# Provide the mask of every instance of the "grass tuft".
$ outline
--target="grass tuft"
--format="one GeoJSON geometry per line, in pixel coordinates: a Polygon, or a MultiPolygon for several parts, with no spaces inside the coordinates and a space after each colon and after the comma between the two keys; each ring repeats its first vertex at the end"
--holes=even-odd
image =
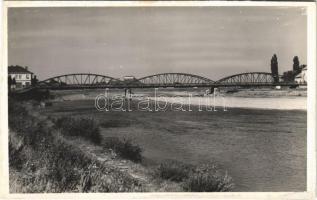
{"type": "Polygon", "coordinates": [[[166,179],[172,181],[179,182],[183,181],[188,178],[189,174],[193,169],[193,166],[177,161],[173,160],[167,160],[162,163],[159,166],[156,171],[157,171],[158,176],[163,179],[166,179]]]}
{"type": "Polygon", "coordinates": [[[224,192],[231,191],[234,187],[234,185],[232,179],[227,173],[227,172],[224,174],[220,171],[216,165],[212,164],[203,164],[205,165],[198,166],[190,173],[188,178],[184,183],[184,188],[186,191],[193,192],[224,192]]]}
{"type": "Polygon", "coordinates": [[[122,140],[116,137],[107,137],[109,138],[105,138],[103,142],[103,147],[106,149],[111,149],[121,157],[136,162],[141,162],[142,160],[142,150],[140,146],[136,144],[133,144],[132,140],[130,139],[125,139],[125,138],[122,140]]]}
{"type": "Polygon", "coordinates": [[[218,168],[215,164],[209,163],[195,166],[183,163],[178,161],[172,160],[167,160],[159,165],[157,169],[157,174],[160,178],[176,182],[181,182],[184,190],[190,192],[222,192],[231,191],[234,187],[232,179],[227,173],[223,174],[218,168]]]}
{"type": "Polygon", "coordinates": [[[60,130],[63,135],[68,136],[78,136],[86,138],[97,144],[100,144],[101,140],[101,136],[99,128],[99,126],[95,121],[93,118],[82,118],[66,117],[62,117],[55,120],[55,127],[60,130]]]}

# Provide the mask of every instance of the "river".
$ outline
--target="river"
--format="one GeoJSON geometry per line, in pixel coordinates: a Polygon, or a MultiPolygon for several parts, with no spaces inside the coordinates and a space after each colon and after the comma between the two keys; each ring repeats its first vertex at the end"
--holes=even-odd
{"type": "MultiPolygon", "coordinates": [[[[234,191],[252,192],[279,191],[306,191],[306,138],[307,126],[306,97],[249,98],[231,97],[226,98],[227,111],[223,111],[220,106],[217,112],[197,111],[196,103],[204,97],[192,97],[192,112],[179,112],[168,109],[164,112],[145,112],[137,110],[137,102],[133,99],[132,112],[101,112],[96,110],[92,96],[87,96],[78,100],[54,102],[52,107],[44,109],[43,114],[59,116],[64,115],[94,117],[101,125],[101,131],[104,137],[114,136],[124,138],[130,138],[143,148],[144,164],[153,166],[167,159],[173,159],[194,164],[211,161],[216,163],[233,177],[236,186],[234,191]]],[[[163,100],[174,101],[171,97],[163,100]]],[[[153,100],[151,105],[153,108],[153,100]]]]}

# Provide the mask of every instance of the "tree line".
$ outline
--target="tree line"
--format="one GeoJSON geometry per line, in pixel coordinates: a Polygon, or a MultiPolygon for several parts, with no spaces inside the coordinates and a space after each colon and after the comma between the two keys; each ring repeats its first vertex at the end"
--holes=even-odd
{"type": "MultiPolygon", "coordinates": [[[[300,73],[301,73],[302,69],[306,67],[306,65],[300,65],[299,59],[298,56],[294,56],[293,61],[293,69],[288,71],[284,72],[282,76],[284,82],[293,82],[295,81],[295,77],[300,73]]],[[[278,60],[276,54],[274,54],[271,59],[271,71],[274,81],[275,82],[279,82],[278,64],[278,60]]]]}

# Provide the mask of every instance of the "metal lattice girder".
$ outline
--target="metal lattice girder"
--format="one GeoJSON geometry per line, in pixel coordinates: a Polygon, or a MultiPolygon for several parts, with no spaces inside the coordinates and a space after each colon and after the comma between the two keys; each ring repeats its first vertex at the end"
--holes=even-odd
{"type": "Polygon", "coordinates": [[[114,83],[118,83],[121,81],[112,77],[97,74],[85,73],[77,73],[75,74],[67,74],[54,77],[45,80],[38,83],[39,86],[63,87],[74,86],[89,86],[104,85],[104,86],[113,84],[114,83]]]}
{"type": "MultiPolygon", "coordinates": [[[[232,75],[221,79],[216,82],[204,77],[196,75],[183,73],[165,73],[148,76],[138,79],[131,81],[121,81],[118,79],[111,77],[102,75],[87,73],[81,73],[67,74],[54,77],[45,80],[38,83],[35,87],[50,89],[70,89],[93,88],[138,88],[147,87],[151,88],[156,87],[215,87],[222,86],[226,87],[237,86],[273,86],[276,84],[273,77],[271,73],[263,72],[250,72],[248,73],[244,73],[232,75]]],[[[282,82],[278,84],[283,84],[282,82]]],[[[286,85],[288,83],[284,83],[286,85]]]]}
{"type": "Polygon", "coordinates": [[[180,84],[186,85],[205,84],[210,84],[214,82],[214,81],[204,77],[191,74],[181,73],[163,73],[161,74],[157,74],[149,76],[148,76],[138,79],[138,82],[145,85],[150,85],[169,86],[174,86],[180,84]]]}
{"type": "Polygon", "coordinates": [[[232,75],[221,79],[217,81],[216,82],[216,83],[221,84],[235,84],[239,85],[244,84],[264,84],[273,83],[274,81],[273,77],[271,73],[263,72],[250,72],[248,73],[244,73],[232,75]]]}

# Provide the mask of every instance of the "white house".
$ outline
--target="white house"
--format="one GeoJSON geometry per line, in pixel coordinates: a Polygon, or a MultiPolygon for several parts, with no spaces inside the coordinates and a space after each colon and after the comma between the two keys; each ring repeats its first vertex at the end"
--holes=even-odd
{"type": "Polygon", "coordinates": [[[307,66],[305,66],[301,71],[295,78],[295,82],[300,84],[304,84],[307,83],[307,66]]]}
{"type": "Polygon", "coordinates": [[[10,76],[13,81],[14,79],[16,84],[12,86],[16,88],[18,88],[17,89],[26,87],[31,85],[31,81],[33,77],[33,73],[29,71],[27,67],[15,66],[9,66],[8,68],[8,72],[9,78],[10,76]]]}

